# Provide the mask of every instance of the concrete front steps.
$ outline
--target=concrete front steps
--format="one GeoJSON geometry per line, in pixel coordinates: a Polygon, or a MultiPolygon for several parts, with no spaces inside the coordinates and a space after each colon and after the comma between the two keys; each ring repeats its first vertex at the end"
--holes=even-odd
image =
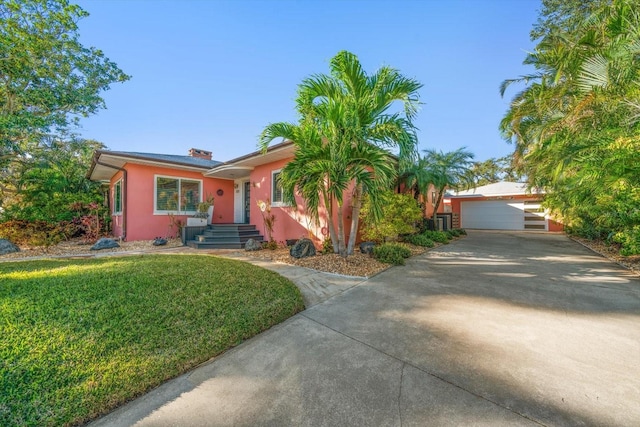
{"type": "Polygon", "coordinates": [[[187,246],[197,249],[242,249],[247,240],[253,239],[259,242],[263,242],[263,236],[259,232],[254,225],[248,224],[215,224],[207,226],[201,234],[194,236],[194,239],[186,241],[187,246]]]}

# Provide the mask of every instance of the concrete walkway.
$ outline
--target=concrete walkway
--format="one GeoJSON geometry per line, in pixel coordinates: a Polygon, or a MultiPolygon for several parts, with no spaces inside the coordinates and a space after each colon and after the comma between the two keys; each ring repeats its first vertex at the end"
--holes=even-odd
{"type": "Polygon", "coordinates": [[[405,267],[394,267],[373,278],[346,289],[200,367],[164,385],[93,423],[97,426],[203,426],[304,425],[308,426],[557,425],[640,426],[640,281],[626,271],[560,235],[516,233],[472,232],[468,237],[409,260],[405,267]]]}

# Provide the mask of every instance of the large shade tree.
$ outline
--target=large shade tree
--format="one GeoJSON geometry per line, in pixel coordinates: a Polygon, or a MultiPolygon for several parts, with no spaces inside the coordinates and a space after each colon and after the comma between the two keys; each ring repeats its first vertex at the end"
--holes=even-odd
{"type": "Polygon", "coordinates": [[[510,108],[500,124],[506,138],[515,144],[515,156],[522,173],[528,177],[530,185],[547,189],[547,205],[563,215],[565,222],[576,231],[589,235],[611,236],[621,233],[640,242],[640,170],[637,153],[640,146],[639,124],[640,88],[640,10],[633,0],[568,0],[544,0],[540,18],[532,33],[532,39],[537,40],[537,46],[524,60],[536,70],[528,76],[505,81],[502,87],[503,92],[514,83],[524,84],[524,88],[513,97],[510,108]]]}
{"type": "Polygon", "coordinates": [[[101,144],[76,138],[73,133],[80,118],[94,114],[106,106],[100,94],[114,83],[127,81],[128,77],[98,49],[82,45],[79,40],[78,21],[88,16],[87,12],[65,0],[0,0],[0,212],[26,215],[25,219],[37,218],[58,221],[65,202],[78,202],[96,198],[95,185],[90,184],[81,171],[89,152],[101,144]],[[52,200],[58,200],[53,216],[44,205],[51,205],[52,200]]]}
{"type": "Polygon", "coordinates": [[[293,141],[296,147],[295,158],[282,170],[281,181],[290,202],[294,202],[296,193],[305,199],[311,214],[318,221],[322,205],[326,208],[329,232],[335,252],[345,256],[353,253],[359,221],[359,213],[364,193],[369,195],[374,216],[381,216],[381,194],[392,186],[397,174],[396,165],[415,155],[417,140],[412,122],[419,104],[418,91],[422,85],[414,79],[407,78],[391,67],[384,66],[372,75],[367,74],[354,54],[342,50],[330,61],[330,74],[317,74],[303,80],[298,89],[297,108],[300,117],[298,124],[276,123],[267,126],[260,137],[259,145],[264,150],[275,138],[284,138],[293,141]],[[349,242],[346,242],[344,224],[350,222],[349,242]],[[344,205],[350,194],[352,210],[344,205]],[[397,150],[398,157],[393,157],[390,150],[397,150]]]}

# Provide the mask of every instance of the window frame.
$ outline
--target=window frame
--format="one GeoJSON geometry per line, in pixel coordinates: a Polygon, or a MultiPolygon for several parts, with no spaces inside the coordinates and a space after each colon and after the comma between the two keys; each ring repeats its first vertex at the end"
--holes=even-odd
{"type": "Polygon", "coordinates": [[[118,215],[122,215],[123,211],[123,207],[122,188],[123,179],[121,178],[115,182],[113,186],[113,198],[112,215],[116,216],[118,215]],[[117,209],[118,205],[119,200],[119,209],[117,209]],[[119,192],[118,190],[119,187],[119,192]]]}
{"type": "Polygon", "coordinates": [[[277,187],[276,180],[276,175],[280,175],[283,169],[271,170],[271,207],[284,207],[289,206],[284,199],[284,191],[281,185],[280,186],[281,200],[275,200],[275,192],[277,187]]]}
{"type": "Polygon", "coordinates": [[[203,202],[203,180],[194,178],[175,176],[155,174],[154,177],[153,210],[153,215],[166,215],[170,214],[177,215],[194,215],[197,211],[197,204],[203,202]],[[161,210],[157,209],[158,195],[158,178],[172,179],[178,181],[178,200],[179,202],[177,210],[161,210]],[[184,211],[186,210],[181,210],[182,190],[182,180],[186,181],[197,182],[199,187],[198,190],[198,199],[194,210],[184,211]]]}

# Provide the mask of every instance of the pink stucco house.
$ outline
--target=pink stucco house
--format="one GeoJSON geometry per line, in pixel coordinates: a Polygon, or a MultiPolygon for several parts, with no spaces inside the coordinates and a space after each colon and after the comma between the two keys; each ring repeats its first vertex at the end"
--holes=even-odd
{"type": "MultiPolygon", "coordinates": [[[[266,236],[261,209],[257,202],[271,200],[272,213],[276,217],[272,238],[278,242],[305,237],[310,238],[319,246],[328,234],[326,220],[321,220],[321,224],[315,224],[306,212],[303,201],[299,199],[296,206],[288,206],[283,201],[282,189],[276,184],[281,168],[294,156],[294,146],[290,141],[270,146],[266,153],[256,152],[225,162],[211,160],[211,152],[192,148],[186,156],[100,150],[96,152],[87,175],[91,180],[109,182],[109,208],[112,213],[113,235],[130,241],[152,239],[176,234],[176,227],[171,225],[178,220],[186,223],[196,212],[196,205],[212,195],[215,199],[213,216],[210,220],[215,230],[220,234],[219,245],[208,244],[214,239],[199,237],[207,227],[186,227],[183,237],[195,246],[208,247],[224,247],[225,238],[239,233],[243,244],[249,236],[266,236]]],[[[237,247],[237,242],[226,246],[237,247]]]]}

